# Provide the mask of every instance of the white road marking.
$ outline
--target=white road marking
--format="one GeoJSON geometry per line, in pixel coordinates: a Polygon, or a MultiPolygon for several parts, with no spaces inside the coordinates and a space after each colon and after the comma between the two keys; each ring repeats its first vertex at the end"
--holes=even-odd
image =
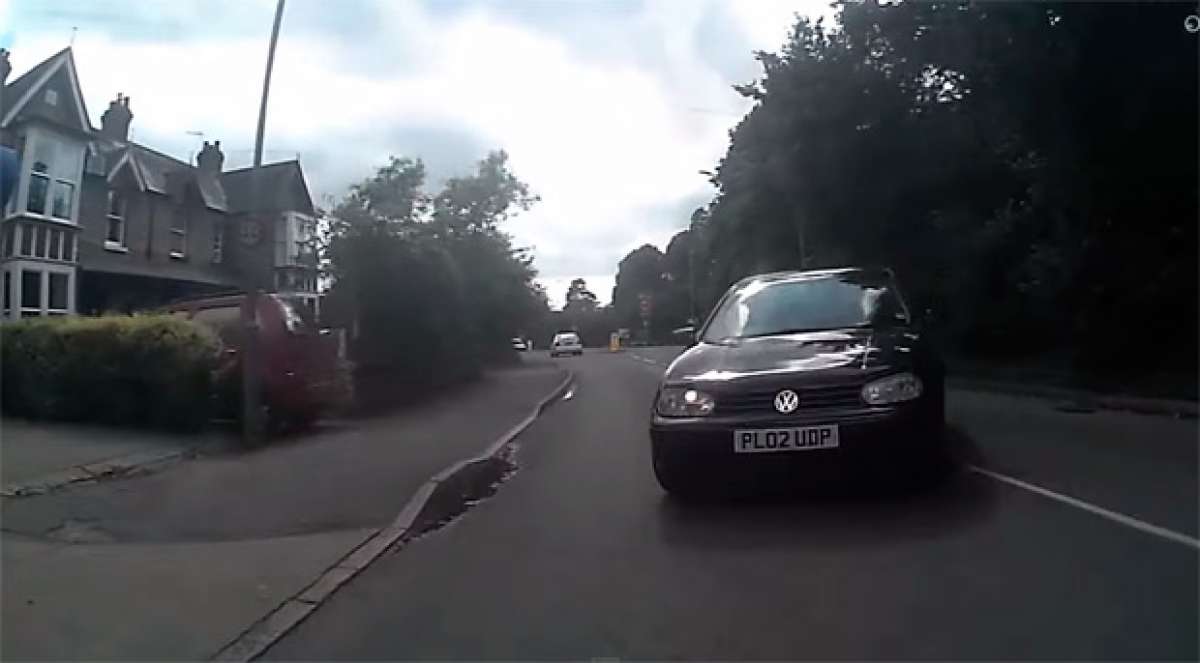
{"type": "Polygon", "coordinates": [[[1135,529],[1200,550],[1200,540],[1178,532],[1117,512],[1005,475],[977,466],[972,465],[967,468],[972,471],[996,480],[1075,507],[1135,529]]]}
{"type": "Polygon", "coordinates": [[[629,356],[634,359],[640,362],[650,365],[661,366],[665,366],[666,364],[643,356],[631,353],[629,356]]]}

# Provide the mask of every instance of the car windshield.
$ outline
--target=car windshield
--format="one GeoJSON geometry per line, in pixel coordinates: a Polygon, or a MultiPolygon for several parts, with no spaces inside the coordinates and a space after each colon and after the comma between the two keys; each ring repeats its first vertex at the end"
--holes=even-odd
{"type": "Polygon", "coordinates": [[[718,342],[729,339],[798,332],[861,327],[907,318],[897,293],[882,280],[864,278],[859,272],[814,278],[809,277],[775,280],[755,280],[743,285],[726,298],[706,329],[702,339],[708,342],[718,342]]]}

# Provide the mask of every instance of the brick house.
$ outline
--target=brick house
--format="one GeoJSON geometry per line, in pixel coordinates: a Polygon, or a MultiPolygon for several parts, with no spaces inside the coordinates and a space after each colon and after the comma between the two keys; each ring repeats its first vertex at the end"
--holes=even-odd
{"type": "Polygon", "coordinates": [[[81,92],[70,47],[42,62],[8,84],[9,54],[0,48],[0,147],[15,157],[16,173],[4,173],[15,185],[0,222],[0,268],[3,272],[3,320],[40,315],[92,314],[149,308],[182,297],[239,291],[251,287],[286,294],[315,310],[319,300],[316,256],[312,246],[317,221],[314,206],[299,161],[273,163],[257,169],[224,170],[220,142],[205,142],[193,165],[129,140],[132,112],[129,98],[118,94],[101,117],[100,129],[92,127],[81,92]]]}

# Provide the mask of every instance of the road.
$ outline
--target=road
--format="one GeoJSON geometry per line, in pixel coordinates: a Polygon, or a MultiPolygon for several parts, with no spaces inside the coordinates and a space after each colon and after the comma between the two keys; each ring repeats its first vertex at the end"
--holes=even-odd
{"type": "Polygon", "coordinates": [[[1197,421],[1115,413],[1069,414],[1032,399],[952,391],[948,398],[948,419],[972,440],[976,464],[996,475],[965,471],[945,488],[909,494],[680,504],[661,493],[649,468],[646,414],[668,349],[640,349],[616,355],[594,352],[560,361],[578,374],[574,396],[552,408],[519,438],[518,471],[498,492],[455,522],[379,559],[264,655],[273,659],[668,659],[931,658],[946,659],[1197,659],[1197,421]]]}

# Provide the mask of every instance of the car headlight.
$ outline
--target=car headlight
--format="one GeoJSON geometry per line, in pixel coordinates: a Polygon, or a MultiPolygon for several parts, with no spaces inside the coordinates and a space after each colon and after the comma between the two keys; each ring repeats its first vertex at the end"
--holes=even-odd
{"type": "Polygon", "coordinates": [[[715,406],[715,401],[712,396],[704,392],[691,388],[664,388],[659,394],[656,405],[656,410],[660,415],[668,417],[684,417],[705,416],[711,413],[715,406]]]}
{"type": "Polygon", "coordinates": [[[868,405],[881,405],[909,401],[920,397],[923,392],[923,386],[921,381],[917,376],[906,372],[886,377],[870,382],[863,387],[861,392],[862,398],[868,405]]]}

